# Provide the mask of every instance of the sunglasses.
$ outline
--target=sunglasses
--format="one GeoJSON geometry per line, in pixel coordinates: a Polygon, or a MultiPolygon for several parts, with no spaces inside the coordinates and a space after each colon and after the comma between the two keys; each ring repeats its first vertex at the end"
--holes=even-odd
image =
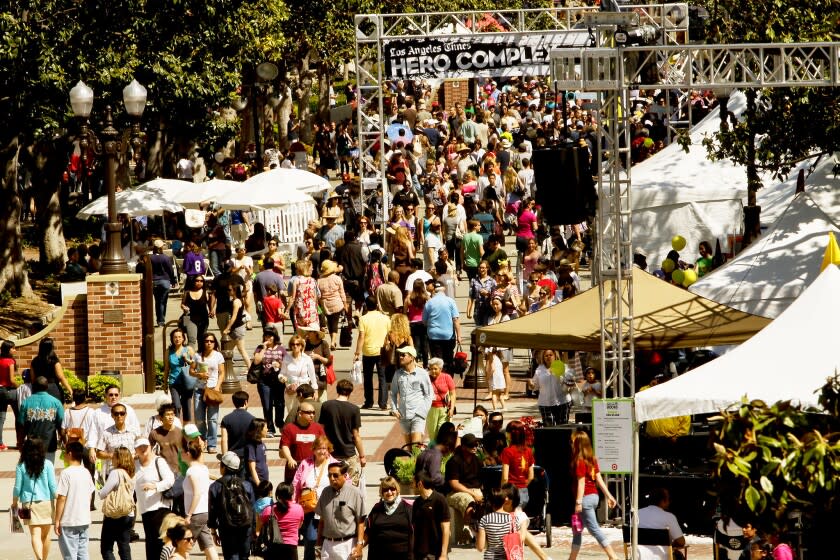
{"type": "Polygon", "coordinates": [[[122,416],[126,416],[126,412],[124,411],[120,412],[112,412],[112,416],[120,417],[122,416]]]}
{"type": "Polygon", "coordinates": [[[304,344],[297,342],[289,344],[291,347],[300,346],[304,346],[304,344]]]}
{"type": "Polygon", "coordinates": [[[203,341],[206,345],[208,343],[215,344],[216,341],[212,339],[208,339],[203,341]]]}
{"type": "Polygon", "coordinates": [[[338,479],[342,476],[341,473],[328,473],[328,477],[332,479],[338,479]]]}
{"type": "Polygon", "coordinates": [[[111,393],[106,396],[109,398],[117,398],[121,395],[118,393],[111,393]]]}
{"type": "Polygon", "coordinates": [[[194,536],[185,536],[182,540],[191,542],[195,542],[195,540],[196,540],[194,536]]]}
{"type": "Polygon", "coordinates": [[[300,409],[299,414],[314,415],[316,411],[312,410],[301,410],[300,409]]]}
{"type": "Polygon", "coordinates": [[[397,488],[393,487],[387,487],[382,489],[382,493],[386,493],[395,492],[397,491],[397,488]]]}

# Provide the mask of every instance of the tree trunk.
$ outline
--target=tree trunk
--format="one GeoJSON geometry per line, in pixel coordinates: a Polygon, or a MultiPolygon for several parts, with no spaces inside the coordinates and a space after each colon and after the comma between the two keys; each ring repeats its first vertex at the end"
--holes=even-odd
{"type": "Polygon", "coordinates": [[[150,180],[159,177],[170,178],[174,177],[174,167],[167,166],[165,156],[168,137],[165,122],[161,117],[157,130],[148,130],[148,146],[146,178],[150,180]]]}
{"type": "Polygon", "coordinates": [[[10,290],[13,295],[32,296],[32,290],[30,286],[23,256],[21,244],[22,234],[20,224],[22,202],[18,180],[18,160],[20,148],[18,135],[5,140],[0,147],[0,168],[3,172],[0,176],[0,221],[3,225],[0,229],[0,291],[10,290]]]}
{"type": "Polygon", "coordinates": [[[747,89],[746,94],[747,99],[746,120],[748,128],[747,143],[747,155],[748,163],[747,168],[748,194],[747,205],[744,210],[744,227],[743,246],[745,247],[753,240],[760,236],[760,208],[757,204],[757,192],[763,185],[758,172],[758,164],[756,160],[756,144],[755,135],[752,129],[752,124],[755,118],[757,93],[755,89],[747,89]]]}
{"type": "Polygon", "coordinates": [[[292,90],[287,84],[283,84],[283,92],[280,98],[280,102],[275,109],[276,118],[278,121],[278,126],[280,141],[279,147],[286,149],[288,148],[287,136],[288,132],[288,122],[291,115],[293,107],[292,90]]]}
{"type": "Polygon", "coordinates": [[[66,142],[65,138],[54,141],[41,141],[34,147],[33,158],[34,165],[32,179],[32,186],[36,199],[36,222],[41,240],[40,251],[40,262],[46,272],[60,273],[64,266],[67,248],[63,232],[63,221],[61,199],[61,178],[67,163],[60,154],[67,154],[68,150],[56,145],[56,142],[66,142]]]}
{"type": "Polygon", "coordinates": [[[318,110],[320,119],[325,122],[329,122],[330,118],[330,101],[329,90],[330,88],[332,75],[328,65],[322,62],[318,66],[319,94],[318,110]]]}

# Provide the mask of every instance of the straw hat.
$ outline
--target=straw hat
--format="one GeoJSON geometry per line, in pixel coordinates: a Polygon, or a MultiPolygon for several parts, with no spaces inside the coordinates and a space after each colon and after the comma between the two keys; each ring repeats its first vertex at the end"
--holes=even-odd
{"type": "Polygon", "coordinates": [[[456,146],[456,152],[460,153],[461,152],[466,151],[468,152],[472,150],[463,142],[456,146]]]}
{"type": "Polygon", "coordinates": [[[341,194],[340,196],[335,190],[331,192],[330,192],[327,198],[330,199],[337,198],[341,198],[341,194]]]}
{"type": "Polygon", "coordinates": [[[326,276],[334,273],[338,270],[338,266],[336,262],[331,260],[326,260],[321,263],[320,270],[320,276],[326,276]]]}

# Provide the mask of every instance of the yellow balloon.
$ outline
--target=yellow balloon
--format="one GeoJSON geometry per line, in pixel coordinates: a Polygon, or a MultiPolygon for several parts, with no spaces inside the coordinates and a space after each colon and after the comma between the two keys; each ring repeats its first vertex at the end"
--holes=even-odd
{"type": "Polygon", "coordinates": [[[566,367],[564,362],[560,360],[554,360],[549,368],[553,375],[557,376],[557,377],[562,379],[565,373],[565,369],[566,367]]]}
{"type": "Polygon", "coordinates": [[[671,273],[676,267],[676,263],[671,259],[666,259],[662,261],[661,266],[662,270],[667,274],[667,273],[671,273]]]}
{"type": "Polygon", "coordinates": [[[682,283],[683,286],[688,287],[697,281],[698,277],[696,271],[692,269],[684,270],[684,277],[682,283]]]}
{"type": "Polygon", "coordinates": [[[678,284],[682,284],[684,279],[685,274],[683,270],[679,269],[673,271],[671,277],[674,283],[678,284]]]}
{"type": "Polygon", "coordinates": [[[671,244],[672,242],[672,248],[676,251],[681,251],[685,248],[686,244],[686,239],[680,235],[677,235],[672,238],[671,244]]]}

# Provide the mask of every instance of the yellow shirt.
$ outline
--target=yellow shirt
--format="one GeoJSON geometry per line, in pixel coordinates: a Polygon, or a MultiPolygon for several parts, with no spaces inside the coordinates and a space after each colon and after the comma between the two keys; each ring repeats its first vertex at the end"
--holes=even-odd
{"type": "Polygon", "coordinates": [[[390,329],[390,318],[386,315],[377,310],[368,312],[359,319],[359,331],[364,334],[364,338],[361,351],[363,356],[379,356],[386,337],[390,329]]]}

